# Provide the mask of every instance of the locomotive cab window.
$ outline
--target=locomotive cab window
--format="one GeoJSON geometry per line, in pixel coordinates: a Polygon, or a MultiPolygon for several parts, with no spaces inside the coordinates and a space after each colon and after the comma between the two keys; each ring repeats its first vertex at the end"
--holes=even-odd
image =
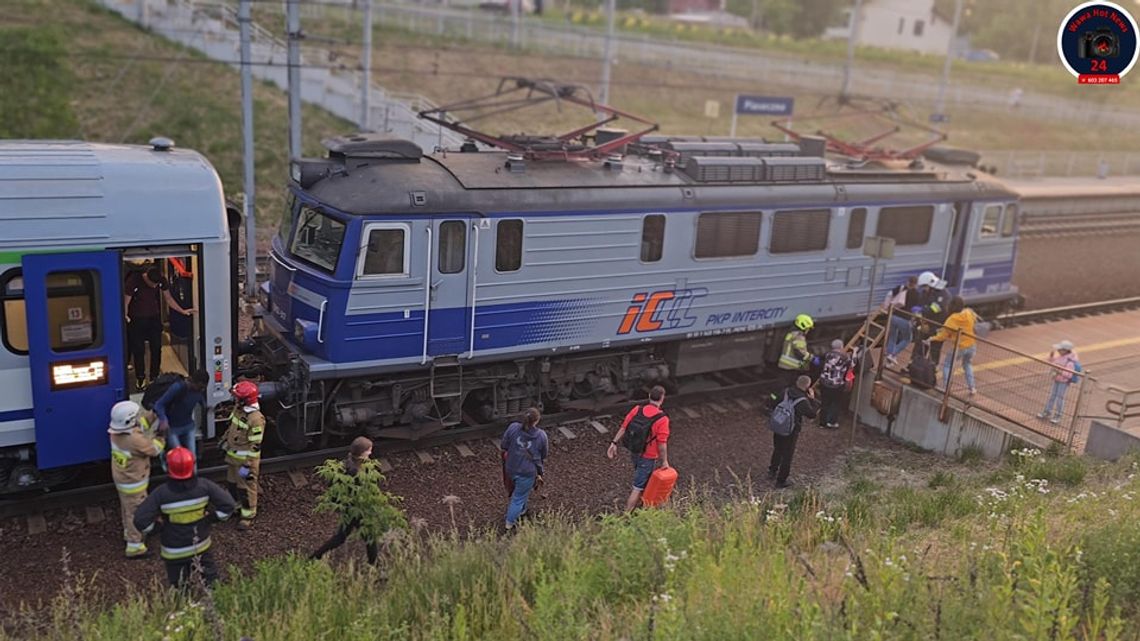
{"type": "Polygon", "coordinates": [[[863,245],[864,241],[867,212],[866,208],[860,207],[851,210],[849,214],[849,219],[847,232],[846,245],[846,249],[860,249],[863,245]]]}
{"type": "Polygon", "coordinates": [[[466,223],[462,221],[447,221],[440,224],[439,229],[438,256],[438,271],[443,274],[452,274],[462,272],[465,266],[466,240],[466,223]]]}
{"type": "Polygon", "coordinates": [[[640,258],[642,262],[658,262],[662,257],[666,221],[664,215],[656,214],[646,216],[643,220],[640,258]]]}
{"type": "Polygon", "coordinates": [[[791,253],[824,250],[827,246],[831,213],[829,209],[820,209],[816,210],[780,211],[773,214],[769,252],[773,254],[791,253]]]}
{"type": "Polygon", "coordinates": [[[1001,223],[1002,205],[990,205],[985,208],[979,234],[979,238],[992,238],[997,237],[1001,223]]]}
{"type": "Polygon", "coordinates": [[[407,239],[407,228],[402,225],[383,224],[365,226],[359,260],[358,274],[363,277],[403,276],[408,274],[408,257],[406,249],[407,239]]]}
{"type": "Polygon", "coordinates": [[[897,246],[914,245],[923,245],[929,242],[932,228],[934,206],[901,206],[899,207],[885,207],[880,209],[876,235],[894,239],[897,246]]]}
{"type": "Polygon", "coordinates": [[[698,259],[740,257],[753,256],[758,252],[762,212],[718,212],[716,213],[701,213],[698,217],[694,256],[698,259]]]}
{"type": "Polygon", "coordinates": [[[289,251],[292,255],[302,261],[329,273],[334,273],[345,235],[345,224],[315,209],[308,207],[302,207],[299,216],[294,237],[289,251]]]}
{"type": "Polygon", "coordinates": [[[1001,234],[1002,237],[1012,237],[1015,231],[1017,217],[1019,210],[1018,205],[1014,204],[1010,204],[1006,206],[1003,216],[1001,234]]]}
{"type": "Polygon", "coordinates": [[[510,272],[520,270],[522,261],[523,229],[523,221],[520,219],[500,220],[497,225],[496,236],[496,246],[495,269],[499,272],[510,272]]]}

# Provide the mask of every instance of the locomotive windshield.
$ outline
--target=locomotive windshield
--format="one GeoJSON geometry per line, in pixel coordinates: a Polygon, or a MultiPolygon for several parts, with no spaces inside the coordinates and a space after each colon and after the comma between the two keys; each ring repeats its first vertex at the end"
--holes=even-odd
{"type": "Polygon", "coordinates": [[[330,273],[334,271],[343,242],[345,231],[345,224],[315,209],[308,207],[302,207],[290,251],[293,256],[299,259],[330,273]]]}
{"type": "Polygon", "coordinates": [[[293,226],[294,218],[297,211],[297,198],[291,194],[285,205],[279,227],[278,233],[282,243],[287,245],[289,241],[293,226]]]}

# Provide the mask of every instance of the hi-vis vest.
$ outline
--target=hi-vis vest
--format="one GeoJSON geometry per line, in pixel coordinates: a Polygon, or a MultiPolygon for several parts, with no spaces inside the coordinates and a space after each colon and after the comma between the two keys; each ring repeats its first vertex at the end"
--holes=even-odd
{"type": "Polygon", "coordinates": [[[135,494],[145,491],[148,485],[150,470],[150,458],[161,454],[165,446],[164,441],[151,435],[146,420],[140,417],[143,428],[137,427],[127,432],[110,434],[111,460],[112,477],[118,491],[123,494],[135,494]]]}
{"type": "Polygon", "coordinates": [[[237,463],[243,463],[248,460],[260,458],[260,449],[264,436],[265,418],[259,410],[246,411],[235,408],[230,417],[230,426],[227,431],[225,440],[226,460],[237,463]]]}
{"type": "Polygon", "coordinates": [[[778,362],[778,368],[788,370],[797,370],[806,369],[811,357],[807,347],[806,337],[800,330],[792,330],[787,333],[784,340],[782,352],[778,362]]]}

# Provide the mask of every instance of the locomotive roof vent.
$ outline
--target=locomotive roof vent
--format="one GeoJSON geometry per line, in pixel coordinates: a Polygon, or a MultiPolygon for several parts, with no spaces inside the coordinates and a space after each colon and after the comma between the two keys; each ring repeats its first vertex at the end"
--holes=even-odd
{"type": "Polygon", "coordinates": [[[330,159],[372,159],[420,162],[424,152],[415,142],[381,133],[359,133],[322,140],[322,145],[328,150],[330,159]]]}
{"type": "Polygon", "coordinates": [[[511,173],[525,173],[526,165],[524,158],[521,154],[508,154],[504,167],[511,173]]]}
{"type": "Polygon", "coordinates": [[[827,173],[826,161],[822,158],[806,157],[771,157],[767,158],[745,157],[706,157],[698,156],[689,159],[684,168],[686,174],[696,182],[747,183],[782,182],[810,182],[825,180],[827,173]]]}

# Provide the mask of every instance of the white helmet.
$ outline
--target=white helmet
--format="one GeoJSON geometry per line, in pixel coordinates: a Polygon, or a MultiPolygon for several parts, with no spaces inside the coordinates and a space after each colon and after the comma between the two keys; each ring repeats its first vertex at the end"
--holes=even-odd
{"type": "Polygon", "coordinates": [[[108,432],[113,433],[127,432],[139,425],[139,415],[141,411],[141,407],[136,403],[132,401],[122,401],[115,404],[112,409],[110,414],[111,418],[108,432]]]}
{"type": "Polygon", "coordinates": [[[924,286],[936,289],[943,289],[947,283],[931,271],[925,271],[918,276],[917,285],[921,287],[924,286]]]}

